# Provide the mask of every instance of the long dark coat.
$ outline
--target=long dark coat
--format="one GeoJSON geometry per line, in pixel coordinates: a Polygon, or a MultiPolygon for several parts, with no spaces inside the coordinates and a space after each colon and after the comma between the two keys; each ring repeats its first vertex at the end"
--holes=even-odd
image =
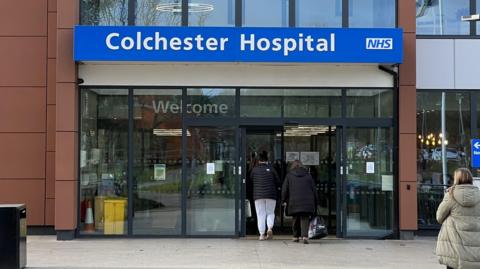
{"type": "Polygon", "coordinates": [[[300,168],[293,170],[288,173],[282,187],[282,202],[287,202],[287,215],[291,216],[297,214],[301,213],[314,214],[316,211],[316,205],[318,200],[314,180],[305,168],[300,168]]]}

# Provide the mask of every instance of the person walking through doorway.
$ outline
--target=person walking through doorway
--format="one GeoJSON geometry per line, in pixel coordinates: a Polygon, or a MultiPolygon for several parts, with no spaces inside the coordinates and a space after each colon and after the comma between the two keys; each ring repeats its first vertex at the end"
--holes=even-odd
{"type": "Polygon", "coordinates": [[[308,244],[308,231],[310,218],[316,211],[316,207],[318,200],[317,194],[314,181],[312,177],[300,161],[296,160],[292,162],[290,171],[287,175],[282,187],[282,202],[287,204],[287,215],[294,217],[293,225],[292,229],[294,238],[293,239],[294,242],[299,242],[301,237],[304,244],[308,244]]]}
{"type": "Polygon", "coordinates": [[[253,198],[255,202],[255,206],[257,217],[257,221],[258,231],[260,235],[258,240],[273,239],[273,228],[275,216],[275,210],[277,195],[277,189],[279,185],[279,179],[277,173],[268,163],[268,153],[264,150],[259,156],[259,160],[257,166],[255,166],[251,172],[250,178],[253,180],[253,198]],[[267,224],[267,231],[265,235],[265,224],[267,224]]]}
{"type": "Polygon", "coordinates": [[[473,185],[473,180],[471,172],[465,168],[457,168],[454,173],[454,183],[452,187],[448,188],[443,200],[439,206],[437,212],[437,220],[442,226],[438,236],[436,251],[440,264],[446,265],[447,268],[464,269],[469,269],[480,268],[480,191],[477,187],[473,185]]]}

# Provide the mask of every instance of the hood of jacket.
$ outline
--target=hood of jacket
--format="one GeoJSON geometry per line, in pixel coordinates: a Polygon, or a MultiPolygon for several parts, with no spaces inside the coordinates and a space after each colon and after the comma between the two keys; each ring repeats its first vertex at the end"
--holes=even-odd
{"type": "Polygon", "coordinates": [[[466,207],[472,207],[479,203],[480,203],[480,191],[476,186],[472,185],[456,185],[454,191],[453,190],[453,195],[455,199],[461,206],[466,207]]]}
{"type": "Polygon", "coordinates": [[[295,169],[289,172],[292,174],[297,177],[303,177],[307,175],[308,171],[304,168],[299,168],[295,169]]]}

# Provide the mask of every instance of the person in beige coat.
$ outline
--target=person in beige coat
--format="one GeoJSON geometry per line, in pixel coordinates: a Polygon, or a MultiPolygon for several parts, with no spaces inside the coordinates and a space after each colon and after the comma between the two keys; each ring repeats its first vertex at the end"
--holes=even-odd
{"type": "Polygon", "coordinates": [[[458,168],[454,174],[454,185],[448,189],[437,211],[437,220],[442,226],[438,238],[436,251],[440,264],[446,265],[447,268],[464,269],[476,269],[480,268],[480,191],[477,187],[473,185],[473,180],[471,172],[465,168],[458,168]]]}

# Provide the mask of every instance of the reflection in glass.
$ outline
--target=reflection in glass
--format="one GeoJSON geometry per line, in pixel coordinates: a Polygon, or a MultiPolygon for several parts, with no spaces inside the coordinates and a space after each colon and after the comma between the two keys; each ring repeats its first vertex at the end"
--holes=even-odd
{"type": "Polygon", "coordinates": [[[375,118],[386,117],[393,117],[393,91],[391,90],[372,89],[372,90],[363,89],[359,90],[356,90],[347,90],[347,97],[346,101],[347,111],[347,117],[371,117],[375,118]]]}
{"type": "MultiPolygon", "coordinates": [[[[443,198],[444,180],[442,174],[442,146],[441,142],[442,138],[441,125],[441,92],[417,92],[417,166],[418,194],[419,226],[423,227],[440,226],[436,221],[436,209],[443,198]]],[[[445,139],[446,147],[447,177],[446,181],[447,185],[451,185],[453,180],[453,174],[454,170],[460,167],[470,167],[471,160],[470,143],[471,136],[470,101],[470,94],[459,92],[448,92],[446,95],[446,105],[445,109],[446,123],[446,134],[445,139]]]]}
{"type": "Polygon", "coordinates": [[[282,106],[284,90],[282,89],[240,89],[240,117],[282,117],[282,106]]]}
{"type": "Polygon", "coordinates": [[[80,23],[84,25],[111,25],[109,26],[118,25],[128,25],[128,0],[117,1],[119,0],[80,0],[80,7],[81,11],[80,14],[80,23]]]}
{"type": "Polygon", "coordinates": [[[235,0],[189,0],[189,26],[235,26],[235,0]]]}
{"type": "Polygon", "coordinates": [[[181,24],[182,11],[181,0],[136,0],[137,4],[136,3],[135,25],[144,26],[180,26],[181,24]]]}
{"type": "Polygon", "coordinates": [[[192,88],[187,90],[187,103],[186,108],[187,116],[200,117],[235,117],[235,89],[207,88],[192,88]]]}
{"type": "Polygon", "coordinates": [[[341,117],[341,90],[322,90],[300,89],[296,89],[294,90],[285,90],[284,95],[284,117],[299,117],[308,118],[331,117],[341,117]]]}
{"type": "Polygon", "coordinates": [[[330,27],[342,27],[342,0],[296,0],[296,27],[321,27],[325,28],[330,27]]]}
{"type": "Polygon", "coordinates": [[[394,184],[395,180],[393,166],[393,137],[394,133],[391,128],[348,128],[346,131],[346,186],[347,216],[346,228],[347,236],[367,236],[384,237],[392,234],[393,220],[393,215],[394,184]]]}
{"type": "Polygon", "coordinates": [[[91,89],[81,91],[81,108],[80,113],[81,117],[80,140],[80,233],[105,235],[126,234],[127,230],[126,221],[127,198],[128,126],[128,91],[120,89],[91,89]]]}
{"type": "Polygon", "coordinates": [[[133,234],[142,234],[177,235],[181,233],[181,177],[182,173],[181,154],[182,121],[181,110],[181,90],[157,89],[150,90],[135,90],[134,94],[133,171],[134,198],[133,211],[133,234]]]}
{"type": "Polygon", "coordinates": [[[187,235],[235,235],[235,185],[235,153],[237,155],[235,141],[235,128],[211,128],[188,128],[189,136],[187,142],[187,164],[188,168],[187,175],[188,192],[187,201],[187,235]]]}
{"type": "Polygon", "coordinates": [[[349,27],[356,28],[394,28],[396,25],[396,0],[349,0],[349,27]]]}
{"type": "Polygon", "coordinates": [[[470,23],[461,21],[461,16],[468,15],[470,14],[470,0],[458,0],[452,1],[438,0],[434,1],[428,0],[416,0],[416,20],[417,34],[424,35],[464,35],[469,34],[470,23]]]}
{"type": "Polygon", "coordinates": [[[266,27],[288,27],[288,0],[243,0],[243,26],[266,27]]]}

